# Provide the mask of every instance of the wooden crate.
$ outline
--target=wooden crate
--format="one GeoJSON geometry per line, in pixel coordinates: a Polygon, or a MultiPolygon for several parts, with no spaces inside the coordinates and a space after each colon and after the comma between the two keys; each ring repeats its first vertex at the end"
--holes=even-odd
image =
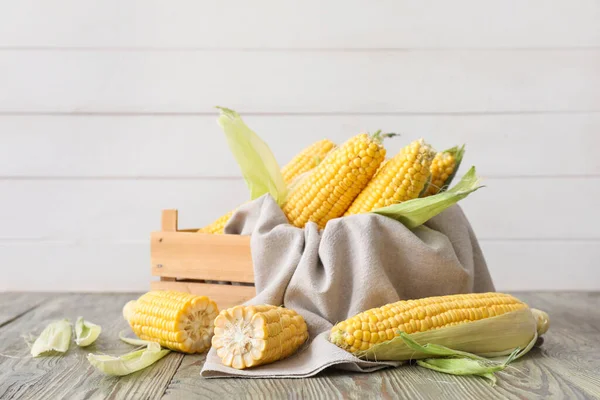
{"type": "Polygon", "coordinates": [[[178,230],[178,210],[162,210],[162,231],[151,232],[151,254],[152,276],[160,276],[160,281],[151,281],[151,289],[156,290],[174,290],[205,295],[214,300],[221,310],[241,303],[255,296],[254,276],[250,250],[250,237],[235,235],[217,235],[197,233],[197,229],[178,230]]]}

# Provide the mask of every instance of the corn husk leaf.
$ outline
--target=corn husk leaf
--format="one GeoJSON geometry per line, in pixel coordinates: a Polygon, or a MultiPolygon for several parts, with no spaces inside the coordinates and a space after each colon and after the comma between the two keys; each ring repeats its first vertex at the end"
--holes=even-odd
{"type": "Polygon", "coordinates": [[[63,319],[65,320],[55,321],[47,326],[33,344],[31,351],[32,356],[35,357],[46,355],[51,355],[57,353],[65,353],[69,348],[72,332],[72,326],[68,319],[63,319]]]}
{"type": "Polygon", "coordinates": [[[468,352],[454,350],[447,347],[429,343],[422,346],[415,341],[407,334],[401,331],[400,336],[407,345],[411,349],[436,357],[417,360],[417,365],[440,372],[455,375],[478,375],[491,381],[492,385],[495,385],[496,379],[494,373],[504,369],[516,358],[520,351],[520,348],[515,349],[504,362],[495,362],[468,352]]]}
{"type": "MultiPolygon", "coordinates": [[[[525,349],[518,354],[518,358],[531,349],[537,338],[536,320],[530,308],[526,308],[498,316],[444,328],[410,334],[410,339],[417,343],[427,343],[430,349],[436,349],[435,345],[449,348],[456,352],[468,352],[480,357],[499,357],[509,355],[517,348],[525,349]]],[[[431,351],[426,352],[410,347],[402,337],[398,336],[390,340],[376,345],[357,355],[361,358],[374,361],[379,360],[406,361],[404,360],[431,358],[431,351]]]]}
{"type": "Polygon", "coordinates": [[[450,186],[460,167],[465,151],[465,146],[464,144],[461,146],[456,146],[452,148],[448,149],[442,152],[452,154],[455,158],[455,166],[454,170],[444,183],[440,189],[439,193],[446,191],[450,186]]]}
{"type": "Polygon", "coordinates": [[[153,342],[148,344],[146,349],[134,351],[118,357],[106,355],[92,354],[88,354],[87,359],[95,368],[107,375],[116,376],[124,376],[141,370],[153,364],[168,354],[171,351],[167,349],[161,349],[161,345],[153,342]]]}
{"type": "Polygon", "coordinates": [[[268,193],[281,205],[285,202],[287,194],[287,188],[278,164],[272,152],[266,143],[244,123],[240,116],[234,111],[226,108],[218,107],[221,113],[218,119],[218,123],[224,131],[231,151],[239,165],[252,199],[253,200],[268,193]]]}
{"type": "Polygon", "coordinates": [[[471,193],[483,187],[479,184],[481,180],[477,177],[475,167],[472,167],[455,186],[447,191],[423,198],[418,198],[389,206],[377,209],[372,212],[394,219],[402,223],[409,229],[413,229],[423,224],[443,211],[469,195],[471,193]]]}
{"type": "Polygon", "coordinates": [[[101,332],[101,326],[95,324],[90,322],[83,319],[83,317],[78,317],[75,326],[75,331],[76,337],[75,341],[78,346],[83,347],[88,346],[94,343],[99,336],[101,332]]]}
{"type": "Polygon", "coordinates": [[[146,346],[151,343],[153,343],[153,342],[145,340],[134,338],[126,337],[124,331],[119,332],[119,339],[124,342],[131,345],[136,346],[146,346]]]}

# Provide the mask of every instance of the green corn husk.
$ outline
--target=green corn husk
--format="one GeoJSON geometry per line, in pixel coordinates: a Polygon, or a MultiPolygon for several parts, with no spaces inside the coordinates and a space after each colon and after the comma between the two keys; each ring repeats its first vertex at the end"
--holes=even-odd
{"type": "Polygon", "coordinates": [[[68,319],[63,319],[65,320],[55,321],[47,326],[33,344],[31,351],[32,356],[35,357],[46,355],[51,355],[55,353],[65,353],[69,348],[72,332],[72,326],[68,319]]]}
{"type": "Polygon", "coordinates": [[[431,351],[438,351],[437,356],[449,356],[439,346],[451,349],[454,353],[461,352],[470,353],[479,357],[499,357],[509,355],[517,348],[523,349],[518,356],[522,356],[531,349],[538,337],[538,319],[536,312],[548,316],[540,311],[526,308],[497,316],[424,332],[417,332],[406,336],[416,343],[428,343],[427,352],[413,348],[399,335],[391,340],[377,344],[365,351],[358,354],[360,358],[368,360],[385,360],[402,361],[429,358],[433,355],[431,351]]]}
{"type": "Polygon", "coordinates": [[[235,111],[225,108],[217,107],[221,111],[218,121],[226,136],[228,144],[240,168],[253,200],[267,193],[271,195],[280,206],[285,202],[287,195],[287,188],[276,159],[266,143],[244,123],[240,116],[235,111]]]}
{"type": "Polygon", "coordinates": [[[89,346],[94,343],[99,336],[101,332],[101,328],[100,326],[84,320],[83,317],[79,317],[76,322],[75,328],[76,338],[76,344],[81,347],[89,346]]]}
{"type": "Polygon", "coordinates": [[[119,357],[110,356],[108,355],[88,354],[87,358],[91,365],[92,365],[100,371],[107,375],[116,376],[124,376],[141,370],[153,364],[168,354],[171,351],[167,349],[162,349],[158,343],[150,342],[146,348],[128,353],[119,357]]]}
{"type": "Polygon", "coordinates": [[[483,187],[480,183],[480,179],[477,177],[474,165],[454,187],[446,191],[430,196],[422,198],[418,198],[374,210],[372,212],[394,219],[402,223],[409,229],[413,229],[423,224],[443,211],[469,195],[471,193],[483,187]]]}
{"type": "Polygon", "coordinates": [[[480,376],[489,380],[495,386],[496,380],[494,373],[505,369],[512,361],[521,356],[522,350],[517,348],[508,356],[504,362],[493,361],[467,352],[458,351],[442,346],[434,344],[427,344],[422,346],[416,342],[407,334],[403,332],[400,335],[407,346],[414,350],[436,357],[445,357],[443,358],[428,358],[417,360],[417,365],[440,372],[455,375],[473,375],[480,376]]]}

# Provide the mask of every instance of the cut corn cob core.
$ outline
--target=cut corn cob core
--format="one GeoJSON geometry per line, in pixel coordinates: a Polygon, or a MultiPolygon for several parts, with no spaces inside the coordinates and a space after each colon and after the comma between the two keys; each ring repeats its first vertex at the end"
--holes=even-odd
{"type": "Polygon", "coordinates": [[[527,308],[528,306],[511,295],[493,292],[489,293],[466,294],[432,297],[415,300],[401,301],[365,311],[349,319],[339,323],[332,328],[330,335],[330,341],[340,347],[354,354],[366,351],[373,346],[393,339],[402,332],[409,334],[429,331],[480,320],[527,308]]]}
{"type": "Polygon", "coordinates": [[[429,169],[435,153],[429,145],[420,139],[403,148],[398,154],[384,164],[373,178],[353,202],[344,215],[351,215],[369,212],[376,209],[416,198],[425,190],[430,174],[429,169]]]}
{"type": "Polygon", "coordinates": [[[163,347],[186,353],[198,353],[206,351],[210,346],[214,328],[214,320],[218,313],[218,309],[215,303],[207,297],[172,291],[152,291],[143,295],[137,300],[128,302],[123,309],[123,314],[134,332],[141,339],[159,343],[163,347]]]}
{"type": "Polygon", "coordinates": [[[255,306],[238,306],[222,311],[215,320],[215,334],[212,340],[212,344],[224,365],[239,369],[243,369],[277,361],[292,355],[308,338],[307,326],[303,318],[294,311],[289,309],[268,305],[259,305],[255,306]]]}
{"type": "Polygon", "coordinates": [[[290,194],[283,210],[291,224],[302,228],[310,221],[315,222],[321,230],[329,220],[340,217],[369,182],[385,158],[385,149],[367,134],[358,134],[339,147],[333,150],[290,194]]]}
{"type": "MultiPolygon", "coordinates": [[[[285,182],[289,186],[297,178],[311,170],[320,163],[335,146],[333,142],[327,139],[325,139],[314,143],[295,156],[291,161],[282,168],[281,172],[285,182]]],[[[235,211],[235,209],[222,216],[212,223],[198,230],[199,233],[219,234],[223,234],[225,226],[235,211]]]]}

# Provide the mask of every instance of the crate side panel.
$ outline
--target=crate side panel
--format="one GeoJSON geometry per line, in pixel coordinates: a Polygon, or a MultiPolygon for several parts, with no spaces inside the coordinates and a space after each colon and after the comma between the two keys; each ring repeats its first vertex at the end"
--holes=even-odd
{"type": "Polygon", "coordinates": [[[151,237],[151,251],[152,273],[155,276],[170,277],[184,279],[227,281],[253,283],[254,275],[250,249],[250,237],[234,235],[213,235],[198,233],[172,232],[152,232],[151,237]]]}

